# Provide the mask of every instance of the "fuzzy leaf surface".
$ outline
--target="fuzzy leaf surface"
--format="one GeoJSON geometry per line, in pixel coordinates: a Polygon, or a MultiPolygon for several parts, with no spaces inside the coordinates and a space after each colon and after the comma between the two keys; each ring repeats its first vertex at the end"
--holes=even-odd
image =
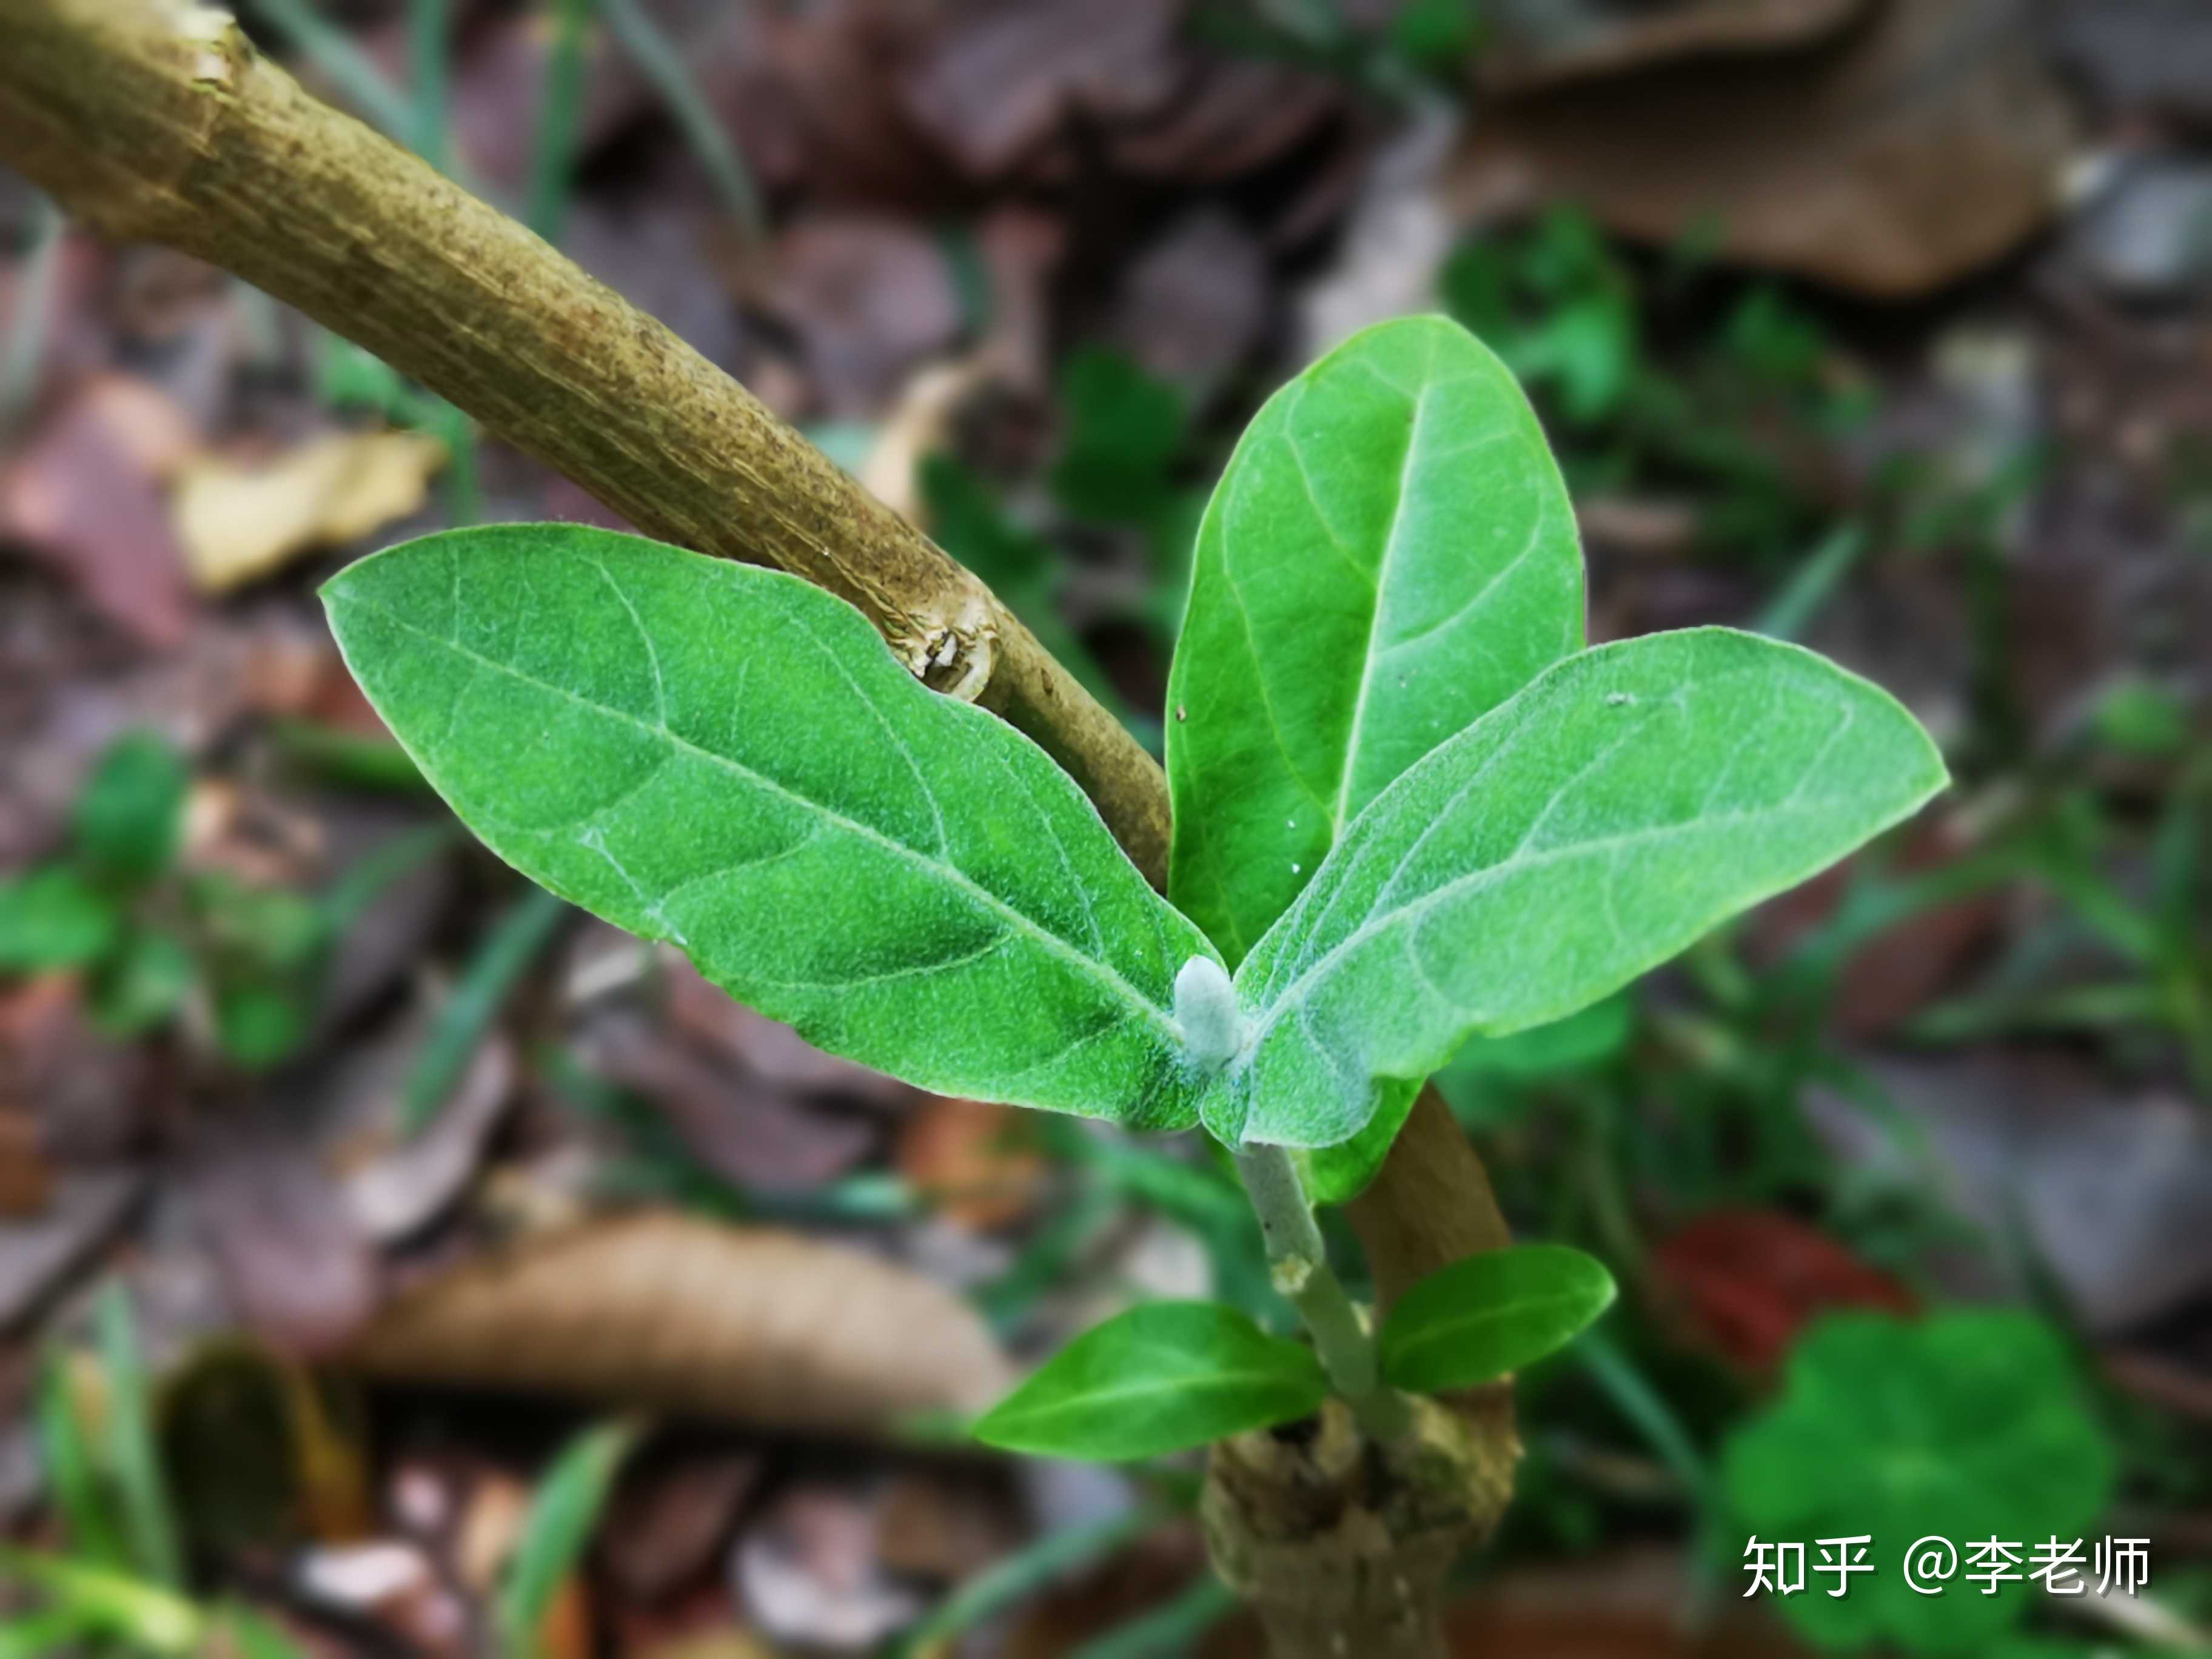
{"type": "Polygon", "coordinates": [[[1385,1380],[1396,1388],[1425,1394],[1469,1387],[1514,1372],[1565,1345],[1601,1314],[1615,1297],[1615,1284],[1603,1264],[1581,1251],[1561,1246],[1528,1245],[1486,1252],[1460,1261],[1419,1280],[1395,1305],[1380,1334],[1380,1357],[1385,1380]]]}
{"type": "Polygon", "coordinates": [[[1572,507],[1534,413],[1506,367],[1456,323],[1428,316],[1388,322],[1354,337],[1276,392],[1249,425],[1215,491],[1199,532],[1189,603],[1170,680],[1166,762],[1175,810],[1170,894],[1236,965],[1312,878],[1347,824],[1402,771],[1583,643],[1583,574],[1572,507]]]}
{"type": "Polygon", "coordinates": [[[1141,1304],[1084,1332],[975,1424],[975,1437],[992,1446],[1036,1455],[1109,1462],[1155,1455],[1304,1417],[1316,1408],[1328,1389],[1320,1363],[1309,1348],[1267,1334],[1246,1316],[1221,1304],[1171,1301],[1141,1304]]]}
{"type": "Polygon", "coordinates": [[[1913,718],[1881,689],[1802,648],[1727,629],[1700,629],[1627,641],[1570,657],[1407,771],[1356,821],[1310,887],[1237,970],[1238,999],[1250,1026],[1242,1056],[1211,1083],[1201,1110],[1223,1140],[1329,1146],[1359,1133],[1400,1081],[1428,1076],[1473,1035],[1500,1036],[1565,1017],[1674,955],[1729,915],[1808,878],[1911,812],[1946,782],[1941,756],[1913,718]]]}
{"type": "Polygon", "coordinates": [[[626,930],[682,948],[713,982],[823,1048],[939,1091],[1174,1128],[1192,1123],[1196,1095],[1170,1009],[1177,969],[1208,949],[1199,932],[1148,888],[1072,781],[1029,740],[989,714],[927,690],[902,667],[858,611],[797,579],[586,526],[550,524],[443,532],[357,562],[323,590],[339,646],[363,690],[430,782],[492,850],[557,895],[626,930]]]}

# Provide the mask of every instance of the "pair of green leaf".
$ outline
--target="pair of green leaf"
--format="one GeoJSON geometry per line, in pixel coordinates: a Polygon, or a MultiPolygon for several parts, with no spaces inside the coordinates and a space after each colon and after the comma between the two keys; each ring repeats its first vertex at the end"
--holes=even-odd
{"type": "MultiPolygon", "coordinates": [[[[1077,1337],[975,1425],[977,1438],[1007,1449],[1079,1459],[1117,1460],[1154,1455],[1304,1418],[1318,1407],[1330,1386],[1310,1348],[1267,1334],[1241,1312],[1212,1302],[1162,1302],[1139,1305],[1077,1337]]],[[[1610,1274],[1593,1258],[1564,1247],[1528,1246],[1474,1256],[1421,1280],[1395,1307],[1379,1334],[1383,1380],[1396,1388],[1427,1393],[1472,1386],[1516,1370],[1561,1346],[1603,1311],[1615,1295],[1610,1274]]]]}

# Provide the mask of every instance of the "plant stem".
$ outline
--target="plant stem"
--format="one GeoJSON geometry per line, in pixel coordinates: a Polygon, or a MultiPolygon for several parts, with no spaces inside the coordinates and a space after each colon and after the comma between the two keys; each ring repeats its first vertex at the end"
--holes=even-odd
{"type": "Polygon", "coordinates": [[[1310,1335],[1327,1375],[1369,1437],[1385,1442],[1401,1441],[1411,1430],[1410,1414],[1403,1396],[1383,1384],[1379,1376],[1375,1344],[1357,1308],[1327,1261],[1323,1240],[1289,1153],[1284,1147],[1256,1145],[1240,1148],[1235,1154],[1237,1168],[1259,1218],[1274,1285],[1295,1307],[1310,1335]]]}

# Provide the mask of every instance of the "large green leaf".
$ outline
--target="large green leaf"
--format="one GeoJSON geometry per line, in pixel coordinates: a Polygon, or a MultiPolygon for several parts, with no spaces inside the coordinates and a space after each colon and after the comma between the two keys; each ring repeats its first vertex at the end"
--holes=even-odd
{"type": "Polygon", "coordinates": [[[1473,1034],[1498,1036],[1565,1017],[1680,951],[1725,917],[1814,873],[1910,812],[1945,783],[1942,758],[1911,714],[1879,688],[1801,648],[1723,629],[1650,635],[1571,657],[1407,772],[1356,821],[1313,883],[1237,970],[1237,994],[1247,1025],[1237,1059],[1211,1083],[1202,1108],[1208,1127],[1225,1140],[1328,1146],[1360,1132],[1394,1081],[1427,1076],[1473,1034]]]}
{"type": "Polygon", "coordinates": [[[851,606],[795,579],[580,526],[514,526],[432,535],[355,563],[324,589],[339,645],[362,688],[430,781],[493,850],[559,896],[632,932],[681,946],[714,982],[826,1048],[935,1090],[1160,1127],[1188,1126],[1196,1097],[1171,1011],[1178,969],[1211,952],[1197,929],[1149,890],[1073,782],[1042,751],[993,715],[924,690],[851,606]]]}
{"type": "Polygon", "coordinates": [[[1245,430],[1200,527],[1189,604],[1170,681],[1167,756],[1175,815],[1170,892],[1235,965],[1303,889],[1351,820],[1403,770],[1583,643],[1583,574],[1573,512],[1539,425],[1508,369],[1471,335],[1442,317],[1388,322],[1353,337],[1275,393],[1245,430]]]}
{"type": "Polygon", "coordinates": [[[1218,1303],[1161,1302],[1139,1305],[1083,1333],[976,1423],[974,1432],[988,1444],[1036,1455],[1107,1461],[1155,1455],[1300,1418],[1316,1409],[1328,1390],[1326,1376],[1310,1349],[1267,1334],[1243,1314],[1218,1303]]]}
{"type": "Polygon", "coordinates": [[[1380,1334],[1380,1357],[1385,1381],[1402,1389],[1427,1393],[1474,1386],[1521,1369],[1565,1345],[1601,1314],[1616,1296],[1613,1279],[1601,1262],[1579,1250],[1557,1245],[1529,1245],[1486,1252],[1456,1262],[1419,1280],[1394,1306],[1380,1334]]]}

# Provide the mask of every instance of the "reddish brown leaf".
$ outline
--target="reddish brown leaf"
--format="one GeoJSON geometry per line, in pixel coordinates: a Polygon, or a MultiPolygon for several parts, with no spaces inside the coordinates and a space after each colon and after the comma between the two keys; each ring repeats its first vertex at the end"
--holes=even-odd
{"type": "Polygon", "coordinates": [[[1749,1371],[1765,1374],[1782,1360],[1799,1332],[1820,1314],[1837,1308],[1862,1307],[1909,1314],[1915,1306],[1911,1295],[1893,1278],[1867,1264],[1826,1235],[1784,1213],[1766,1211],[1723,1211],[1704,1215],[1675,1231],[1652,1254],[1653,1272],[1694,1338],[1749,1371]]]}
{"type": "Polygon", "coordinates": [[[162,481],[192,453],[196,441],[182,412],[162,393],[134,377],[106,373],[82,384],[0,476],[0,534],[19,541],[72,579],[94,606],[147,647],[167,648],[182,642],[193,613],[162,481]]]}

